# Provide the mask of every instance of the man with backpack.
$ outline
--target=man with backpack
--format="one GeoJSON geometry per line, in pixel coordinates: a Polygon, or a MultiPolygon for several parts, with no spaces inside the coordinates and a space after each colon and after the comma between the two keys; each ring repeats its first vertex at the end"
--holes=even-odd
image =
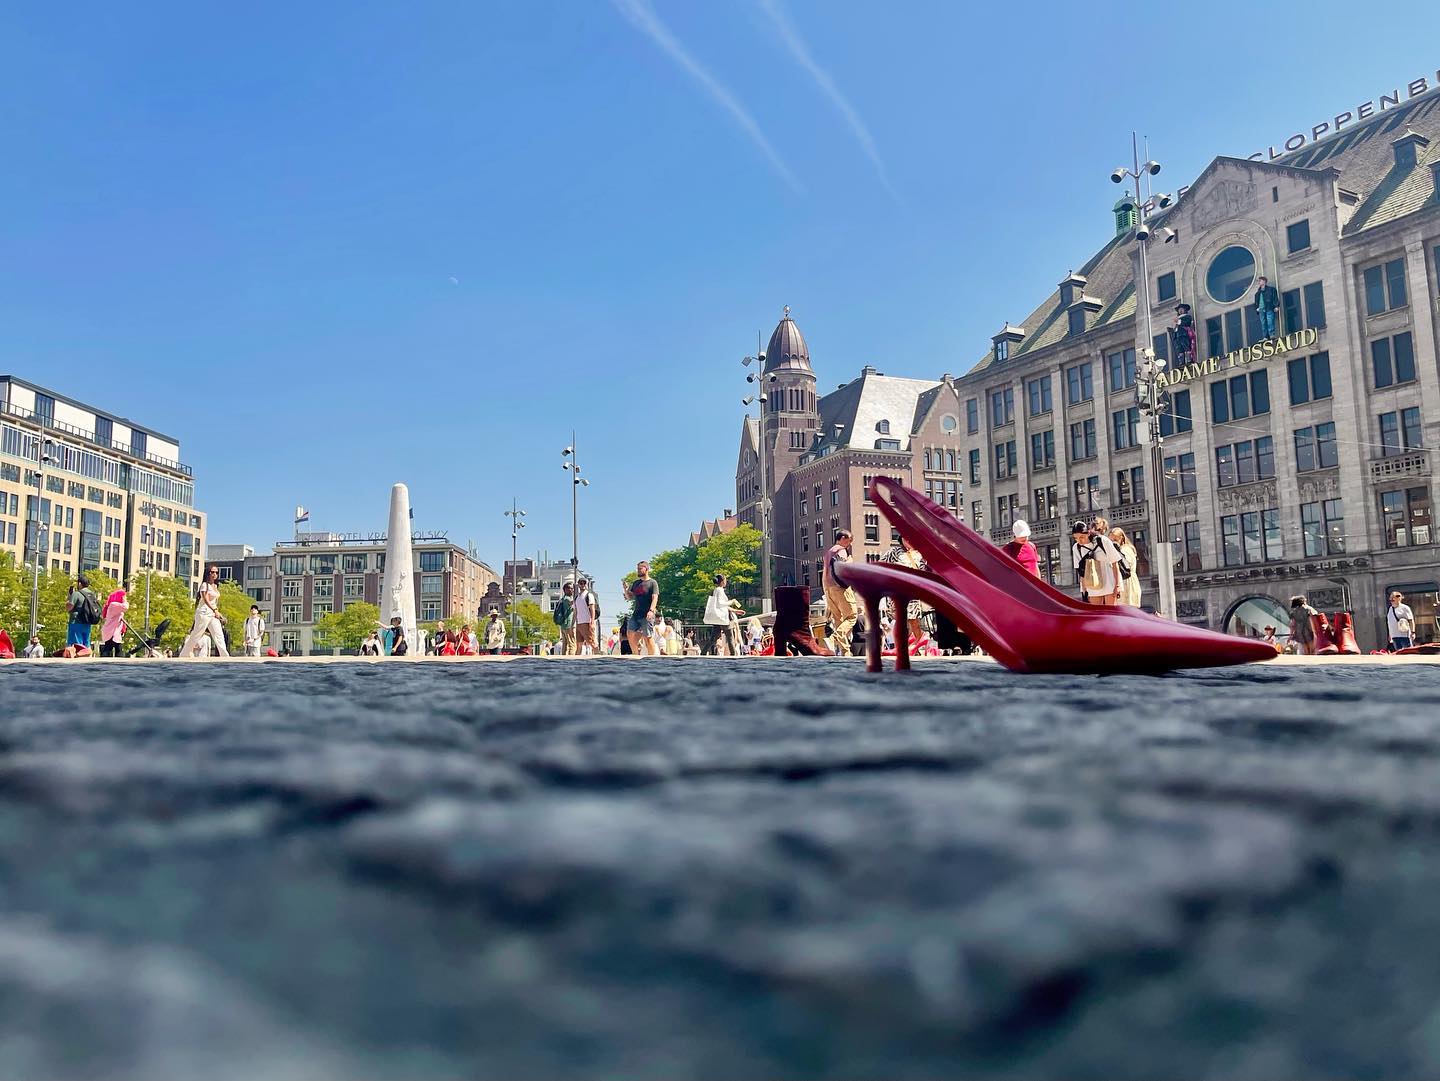
{"type": "Polygon", "coordinates": [[[90,653],[91,628],[100,622],[100,605],[96,596],[90,588],[88,578],[81,573],[77,578],[66,604],[68,619],[66,649],[73,649],[76,656],[86,655],[90,653]]]}
{"type": "Polygon", "coordinates": [[[576,634],[575,630],[576,614],[574,595],[574,584],[565,581],[562,590],[562,596],[555,604],[552,618],[560,631],[561,639],[561,654],[565,656],[575,655],[576,649],[576,634]]]}

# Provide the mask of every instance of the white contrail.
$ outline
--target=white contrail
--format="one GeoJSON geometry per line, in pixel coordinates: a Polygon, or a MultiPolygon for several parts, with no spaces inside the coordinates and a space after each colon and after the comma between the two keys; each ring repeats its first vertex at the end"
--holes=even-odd
{"type": "Polygon", "coordinates": [[[767,139],[754,118],[729,89],[715,78],[679,41],[659,19],[647,0],[611,0],[618,11],[649,38],[710,95],[713,100],[726,110],[762,153],[785,182],[797,193],[803,192],[804,188],[767,139]]]}
{"type": "Polygon", "coordinates": [[[774,25],[783,43],[793,57],[809,74],[844,120],[858,143],[871,161],[882,185],[897,203],[903,202],[889,179],[887,170],[869,130],[854,107],[837,86],[827,71],[818,64],[794,25],[790,21],[780,0],[758,0],[760,6],[774,25]]]}

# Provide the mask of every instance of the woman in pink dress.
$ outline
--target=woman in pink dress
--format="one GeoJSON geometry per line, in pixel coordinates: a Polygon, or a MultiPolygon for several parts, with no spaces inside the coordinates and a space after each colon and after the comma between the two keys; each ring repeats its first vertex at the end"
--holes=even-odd
{"type": "Polygon", "coordinates": [[[125,615],[128,610],[128,602],[124,588],[113,591],[102,607],[102,623],[100,657],[121,657],[123,653],[123,641],[126,627],[125,615]]]}

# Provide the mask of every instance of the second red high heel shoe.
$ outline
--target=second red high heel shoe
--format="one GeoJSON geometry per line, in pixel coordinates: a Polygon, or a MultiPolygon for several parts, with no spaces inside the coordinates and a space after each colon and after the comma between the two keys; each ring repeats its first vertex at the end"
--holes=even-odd
{"type": "MultiPolygon", "coordinates": [[[[837,564],[836,575],[865,599],[868,634],[878,639],[878,608],[882,597],[919,600],[937,607],[1006,668],[1022,672],[1139,673],[1246,663],[1275,657],[1274,649],[1264,643],[1176,623],[1128,608],[1093,606],[1079,602],[1032,575],[931,501],[887,478],[875,478],[870,494],[888,520],[924,555],[931,569],[925,572],[884,564],[837,564]]],[[[866,649],[870,669],[878,669],[879,649],[866,649]]],[[[908,650],[897,656],[897,670],[909,667],[908,650]]],[[[896,624],[897,643],[905,629],[896,624]]]]}

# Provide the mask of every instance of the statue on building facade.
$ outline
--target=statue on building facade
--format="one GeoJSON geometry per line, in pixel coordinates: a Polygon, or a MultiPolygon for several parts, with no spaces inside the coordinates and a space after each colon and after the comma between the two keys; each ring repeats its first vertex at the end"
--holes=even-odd
{"type": "Polygon", "coordinates": [[[1176,321],[1171,333],[1174,363],[1177,368],[1195,360],[1196,352],[1196,333],[1190,305],[1182,302],[1175,307],[1176,321]]]}
{"type": "Polygon", "coordinates": [[[1278,305],[1278,293],[1275,287],[1269,283],[1267,277],[1261,276],[1258,280],[1258,286],[1254,299],[1255,307],[1261,324],[1263,340],[1275,337],[1278,305]]]}

